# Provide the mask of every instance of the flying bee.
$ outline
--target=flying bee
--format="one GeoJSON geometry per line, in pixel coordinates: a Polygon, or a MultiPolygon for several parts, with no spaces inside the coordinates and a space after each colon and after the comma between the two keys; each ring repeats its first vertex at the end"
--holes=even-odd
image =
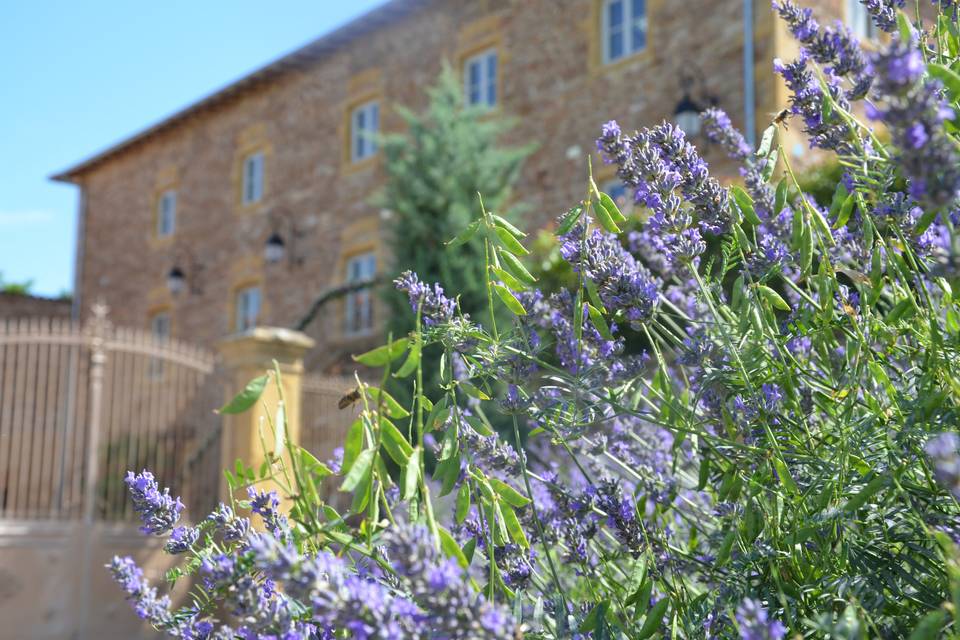
{"type": "Polygon", "coordinates": [[[783,109],[775,115],[772,121],[772,124],[777,125],[783,124],[785,129],[788,129],[787,120],[791,113],[789,109],[783,109]]]}
{"type": "Polygon", "coordinates": [[[342,410],[348,408],[361,398],[360,390],[357,388],[350,391],[339,399],[338,404],[338,409],[342,410]]]}

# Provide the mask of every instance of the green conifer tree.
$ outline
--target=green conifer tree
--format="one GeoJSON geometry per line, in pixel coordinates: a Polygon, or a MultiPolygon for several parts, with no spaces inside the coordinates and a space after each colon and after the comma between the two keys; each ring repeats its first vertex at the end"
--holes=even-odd
{"type": "MultiPolygon", "coordinates": [[[[479,215],[479,193],[487,209],[516,221],[519,209],[510,195],[524,160],[532,152],[532,146],[506,146],[502,144],[512,123],[498,114],[465,105],[462,84],[446,64],[437,82],[428,90],[429,105],[420,115],[402,107],[397,109],[407,126],[406,133],[387,135],[381,141],[388,178],[385,188],[377,199],[378,205],[391,211],[388,245],[393,259],[385,274],[391,280],[407,269],[415,271],[424,282],[443,282],[450,294],[459,296],[461,310],[480,322],[486,305],[483,246],[479,237],[452,250],[445,245],[479,215]]],[[[383,288],[389,315],[387,328],[395,337],[406,335],[413,327],[414,319],[405,295],[395,291],[391,283],[383,288]]]]}

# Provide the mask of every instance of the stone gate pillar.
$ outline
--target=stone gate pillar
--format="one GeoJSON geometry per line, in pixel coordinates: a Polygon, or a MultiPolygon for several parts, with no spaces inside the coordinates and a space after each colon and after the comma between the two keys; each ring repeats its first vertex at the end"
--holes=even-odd
{"type": "MultiPolygon", "coordinates": [[[[299,443],[301,431],[301,395],[304,355],[315,344],[314,340],[300,332],[277,327],[259,327],[228,337],[220,343],[219,348],[226,373],[227,386],[226,401],[230,400],[255,378],[273,370],[275,360],[279,368],[284,402],[283,411],[285,415],[290,442],[299,443]]],[[[268,452],[274,453],[278,436],[271,428],[271,422],[276,419],[280,398],[276,382],[272,373],[262,396],[250,410],[238,415],[224,415],[221,443],[221,466],[232,469],[237,458],[258,471],[268,452]]],[[[224,500],[228,499],[226,481],[221,479],[220,497],[224,500]]],[[[264,490],[274,489],[283,497],[283,490],[278,486],[265,483],[260,487],[264,490]]],[[[285,449],[283,456],[289,461],[288,453],[285,449]]]]}

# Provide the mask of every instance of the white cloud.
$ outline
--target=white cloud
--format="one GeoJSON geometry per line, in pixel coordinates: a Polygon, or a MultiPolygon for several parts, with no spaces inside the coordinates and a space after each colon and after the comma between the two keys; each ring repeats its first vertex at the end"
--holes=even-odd
{"type": "Polygon", "coordinates": [[[50,223],[54,220],[54,216],[53,212],[45,210],[14,210],[12,211],[0,211],[0,227],[24,227],[50,223]]]}

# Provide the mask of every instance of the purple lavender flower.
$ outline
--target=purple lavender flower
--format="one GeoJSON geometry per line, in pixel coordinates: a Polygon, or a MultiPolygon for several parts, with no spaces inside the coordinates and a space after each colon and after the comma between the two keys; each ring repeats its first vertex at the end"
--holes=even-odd
{"type": "Polygon", "coordinates": [[[172,617],[170,613],[170,600],[168,596],[158,597],[156,589],[143,577],[143,573],[130,556],[124,557],[115,556],[107,566],[116,582],[121,586],[138,616],[156,626],[167,626],[172,623],[172,617]]]}
{"type": "Polygon", "coordinates": [[[842,23],[838,22],[834,28],[823,27],[813,18],[811,9],[797,7],[792,0],[773,0],[772,5],[786,23],[796,39],[803,45],[803,50],[818,64],[827,65],[825,71],[839,78],[849,77],[854,86],[846,92],[848,100],[856,100],[865,96],[870,87],[871,76],[867,71],[867,63],[858,41],[842,23]]]}
{"type": "Polygon", "coordinates": [[[936,479],[956,497],[960,500],[960,436],[955,432],[944,432],[928,440],[924,447],[926,453],[933,460],[933,468],[936,479]]]}
{"type": "Polygon", "coordinates": [[[960,195],[960,158],[954,141],[944,130],[944,122],[954,117],[954,112],[943,96],[942,85],[936,80],[923,77],[924,63],[916,41],[908,44],[896,39],[886,49],[871,56],[870,65],[876,75],[875,100],[877,105],[867,112],[873,118],[883,121],[891,132],[893,141],[900,151],[897,159],[910,180],[910,195],[933,206],[948,205],[960,195]]]}
{"type": "Polygon", "coordinates": [[[779,620],[770,620],[768,612],[759,601],[747,597],[738,605],[735,616],[741,640],[782,640],[786,634],[786,628],[779,620]]]}
{"type": "Polygon", "coordinates": [[[132,471],[128,471],[125,481],[130,490],[134,509],[138,514],[143,524],[141,531],[145,533],[159,535],[169,531],[179,519],[184,506],[179,497],[171,498],[168,487],[161,493],[153,474],[146,470],[136,476],[132,471]]]}
{"type": "Polygon", "coordinates": [[[451,321],[456,309],[455,301],[445,296],[443,288],[435,283],[432,288],[419,280],[417,274],[410,271],[405,271],[394,282],[398,290],[407,292],[410,303],[415,313],[421,311],[424,324],[429,327],[447,323],[451,321]]]}
{"type": "Polygon", "coordinates": [[[905,7],[905,0],[859,0],[865,6],[871,17],[874,23],[880,30],[890,33],[894,32],[897,27],[896,17],[897,9],[905,7]]]}
{"type": "Polygon", "coordinates": [[[703,124],[705,134],[710,141],[721,146],[730,157],[742,161],[751,156],[753,151],[740,131],[734,128],[730,119],[726,112],[716,107],[710,107],[700,114],[703,124]]]}
{"type": "Polygon", "coordinates": [[[238,541],[244,539],[250,530],[250,522],[249,518],[235,516],[233,510],[227,505],[220,503],[215,511],[208,516],[207,520],[214,523],[216,527],[222,534],[224,541],[238,541]]]}
{"type": "Polygon", "coordinates": [[[706,164],[678,127],[667,122],[656,127],[639,132],[630,137],[621,134],[613,135],[619,128],[605,128],[597,143],[607,160],[619,165],[618,176],[627,185],[635,189],[635,199],[651,209],[652,214],[646,224],[655,234],[660,251],[674,242],[682,231],[696,224],[703,233],[719,234],[729,228],[728,192],[710,175],[706,164]]]}
{"type": "Polygon", "coordinates": [[[277,537],[282,537],[288,535],[289,531],[289,524],[286,517],[279,512],[280,501],[275,491],[264,492],[258,491],[253,487],[247,487],[248,495],[251,501],[251,510],[262,517],[264,523],[271,532],[277,537]]]}
{"type": "MultiPolygon", "coordinates": [[[[643,265],[625,250],[616,236],[595,229],[584,239],[587,224],[579,223],[566,235],[561,237],[560,254],[577,272],[581,273],[595,285],[601,300],[610,313],[622,312],[628,321],[637,324],[650,320],[657,306],[659,291],[658,282],[643,265]]],[[[697,250],[695,245],[690,251],[697,250]]]]}
{"type": "Polygon", "coordinates": [[[200,537],[200,530],[194,527],[178,526],[173,529],[169,538],[164,548],[167,553],[174,554],[184,553],[190,550],[200,537]]]}
{"type": "MultiPolygon", "coordinates": [[[[800,55],[794,62],[785,63],[779,59],[774,59],[774,70],[781,75],[792,93],[790,101],[792,113],[803,118],[806,133],[811,137],[810,146],[838,151],[851,135],[850,127],[833,113],[825,114],[823,104],[826,97],[820,83],[808,67],[809,57],[802,49],[800,55]]],[[[825,72],[825,78],[830,95],[843,109],[848,109],[849,105],[840,88],[837,76],[825,72]]]]}

